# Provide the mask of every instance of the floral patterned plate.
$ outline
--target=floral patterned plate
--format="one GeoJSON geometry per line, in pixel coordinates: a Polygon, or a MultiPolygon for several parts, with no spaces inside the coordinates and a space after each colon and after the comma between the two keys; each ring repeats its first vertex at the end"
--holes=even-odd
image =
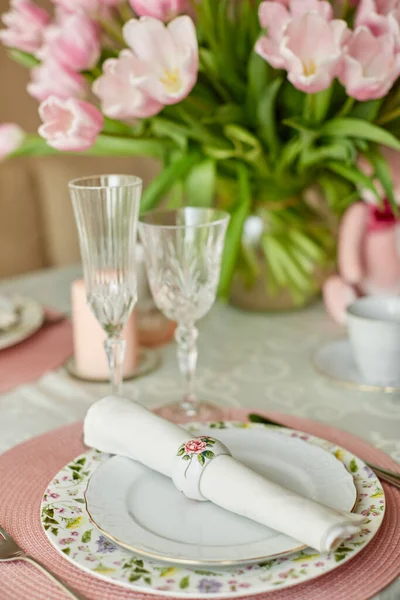
{"type": "MultiPolygon", "coordinates": [[[[229,598],[261,593],[280,589],[301,583],[333,570],[349,560],[365,547],[372,539],[382,523],[385,507],[384,493],[379,481],[372,471],[359,459],[346,450],[313,436],[290,430],[279,430],[282,435],[299,438],[332,452],[353,475],[358,495],[355,511],[368,517],[367,523],[359,535],[355,536],[335,552],[328,555],[321,555],[308,549],[283,557],[247,566],[219,569],[177,568],[139,557],[111,543],[90,521],[85,505],[84,494],[91,475],[109,456],[91,450],[72,461],[61,470],[50,483],[44,495],[41,508],[42,524],[49,540],[65,557],[78,567],[109,582],[144,593],[186,598],[197,597],[229,598]]],[[[261,428],[269,426],[259,424],[221,422],[210,425],[214,429],[241,427],[261,428]]],[[[204,424],[191,424],[189,430],[195,434],[204,428],[204,424]]]]}
{"type": "MultiPolygon", "coordinates": [[[[87,510],[93,524],[109,539],[134,553],[169,564],[217,568],[243,564],[257,563],[289,554],[308,547],[291,537],[224,509],[211,502],[193,502],[178,491],[171,479],[152,470],[140,463],[121,456],[113,456],[99,467],[90,479],[85,496],[87,510]]],[[[355,505],[357,494],[352,474],[330,452],[297,438],[290,438],[273,429],[226,428],[218,431],[218,440],[230,450],[234,457],[264,477],[284,487],[335,509],[350,512],[355,505]]],[[[211,441],[215,430],[203,425],[200,432],[203,437],[188,442],[191,447],[185,455],[186,444],[180,449],[183,468],[189,469],[193,461],[195,469],[208,459],[213,447],[211,441]]]]}

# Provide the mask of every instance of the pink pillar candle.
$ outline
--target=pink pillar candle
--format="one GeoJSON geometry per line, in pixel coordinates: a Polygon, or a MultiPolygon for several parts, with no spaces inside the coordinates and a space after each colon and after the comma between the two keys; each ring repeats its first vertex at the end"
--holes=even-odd
{"type": "MultiPolygon", "coordinates": [[[[103,344],[106,337],[106,334],[92,312],[87,303],[85,286],[85,282],[81,279],[73,282],[71,291],[72,299],[72,318],[75,364],[76,371],[83,377],[89,379],[108,379],[109,371],[107,359],[103,344]]],[[[132,313],[122,332],[122,337],[126,342],[126,348],[123,369],[124,377],[132,373],[137,365],[139,352],[139,347],[135,312],[132,313]]]]}

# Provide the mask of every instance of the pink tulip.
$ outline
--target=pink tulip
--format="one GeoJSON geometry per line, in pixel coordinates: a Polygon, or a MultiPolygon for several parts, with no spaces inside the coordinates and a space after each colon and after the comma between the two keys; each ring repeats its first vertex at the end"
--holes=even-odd
{"type": "Polygon", "coordinates": [[[162,110],[163,105],[153,99],[140,89],[139,84],[141,78],[146,72],[141,62],[128,50],[123,50],[120,54],[118,59],[108,59],[103,65],[103,75],[95,81],[92,87],[93,92],[100,98],[103,112],[107,117],[118,119],[145,118],[153,116],[162,110]]]}
{"type": "Polygon", "coordinates": [[[308,93],[316,93],[328,88],[339,71],[343,52],[342,47],[349,34],[346,21],[336,20],[328,21],[315,12],[308,12],[301,17],[290,21],[285,30],[285,34],[280,47],[281,54],[284,58],[289,80],[296,88],[308,93]]]}
{"type": "Polygon", "coordinates": [[[85,79],[82,75],[71,70],[61,65],[53,60],[49,60],[31,70],[31,81],[27,87],[28,93],[41,102],[51,96],[56,96],[60,98],[78,97],[82,97],[86,94],[87,87],[85,79]]]}
{"type": "Polygon", "coordinates": [[[262,29],[266,30],[266,35],[261,36],[256,44],[255,51],[272,66],[279,69],[285,68],[285,60],[281,53],[280,47],[287,26],[292,20],[310,12],[314,12],[319,14],[326,20],[331,20],[333,16],[333,11],[330,3],[322,0],[287,0],[269,1],[270,0],[260,3],[259,12],[259,18],[262,29]]]}
{"type": "Polygon", "coordinates": [[[52,0],[57,6],[71,13],[83,13],[94,16],[100,14],[107,14],[107,9],[113,6],[120,4],[122,0],[52,0]]]}
{"type": "Polygon", "coordinates": [[[83,14],[77,13],[72,13],[67,16],[62,14],[61,19],[61,23],[52,25],[47,28],[44,34],[44,45],[38,53],[38,57],[45,60],[52,59],[64,66],[75,71],[79,71],[93,68],[98,62],[100,55],[100,32],[98,27],[90,18],[83,14]]]}
{"type": "Polygon", "coordinates": [[[8,29],[0,30],[0,39],[5,46],[15,48],[30,53],[36,53],[42,43],[43,32],[50,18],[47,12],[29,0],[11,0],[11,10],[2,16],[2,20],[8,29]]]}
{"type": "Polygon", "coordinates": [[[86,14],[78,11],[74,12],[68,11],[67,9],[62,6],[56,5],[54,9],[54,19],[52,24],[56,25],[61,26],[70,19],[71,15],[76,14],[81,14],[79,15],[86,14]]]}
{"type": "Polygon", "coordinates": [[[390,89],[400,74],[400,55],[396,51],[394,37],[388,34],[375,37],[368,28],[361,26],[356,29],[349,40],[344,57],[340,79],[345,88],[348,95],[360,101],[382,98],[390,89]]]}
{"type": "Polygon", "coordinates": [[[393,33],[397,38],[397,46],[400,46],[400,0],[360,0],[356,16],[355,23],[356,27],[364,25],[369,28],[375,36],[387,33],[393,33]]]}
{"type": "Polygon", "coordinates": [[[71,98],[65,100],[52,96],[43,102],[39,108],[39,114],[43,123],[39,128],[39,134],[46,140],[48,145],[60,151],[85,151],[92,147],[103,127],[103,117],[99,110],[92,104],[71,98]]]}
{"type": "Polygon", "coordinates": [[[25,136],[24,132],[17,124],[11,123],[5,123],[0,125],[0,160],[3,159],[16,150],[20,147],[22,143],[25,136]]]}
{"type": "Polygon", "coordinates": [[[190,0],[130,0],[130,4],[138,16],[147,16],[156,18],[166,22],[180,14],[191,14],[191,5],[189,1],[190,0]]]}
{"type": "Polygon", "coordinates": [[[181,16],[173,20],[166,26],[159,20],[149,17],[143,17],[139,20],[133,19],[126,23],[123,29],[124,38],[142,64],[143,73],[140,79],[140,88],[159,103],[166,105],[175,104],[181,101],[190,93],[197,81],[198,69],[198,46],[195,27],[191,18],[187,16],[181,16]]]}
{"type": "Polygon", "coordinates": [[[261,4],[259,10],[259,18],[261,27],[267,31],[267,34],[259,38],[256,44],[255,51],[274,68],[281,69],[285,67],[285,61],[280,52],[280,46],[285,28],[291,19],[290,13],[281,3],[268,1],[261,4]]]}
{"type": "Polygon", "coordinates": [[[299,17],[306,14],[310,12],[314,12],[319,14],[326,20],[331,20],[333,17],[333,9],[331,3],[327,1],[321,0],[289,0],[289,6],[291,14],[294,18],[299,17]]]}

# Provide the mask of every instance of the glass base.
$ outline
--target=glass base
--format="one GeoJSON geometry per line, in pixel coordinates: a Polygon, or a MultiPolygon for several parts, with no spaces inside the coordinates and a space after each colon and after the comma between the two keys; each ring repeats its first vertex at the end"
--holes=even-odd
{"type": "Polygon", "coordinates": [[[187,403],[177,402],[165,405],[156,409],[154,412],[160,416],[168,420],[181,423],[185,423],[193,421],[219,421],[224,418],[225,412],[222,407],[206,402],[199,401],[194,405],[190,405],[187,403]]]}

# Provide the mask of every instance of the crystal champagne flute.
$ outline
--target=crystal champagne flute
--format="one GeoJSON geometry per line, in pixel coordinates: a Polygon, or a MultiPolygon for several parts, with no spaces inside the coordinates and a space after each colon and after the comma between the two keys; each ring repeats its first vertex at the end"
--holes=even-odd
{"type": "Polygon", "coordinates": [[[148,277],[155,304],[170,319],[178,323],[175,335],[179,368],[186,381],[186,389],[183,399],[157,412],[169,417],[171,410],[181,417],[217,418],[218,414],[218,407],[199,401],[195,394],[194,383],[198,352],[197,347],[198,330],[195,323],[208,312],[214,303],[220,275],[221,260],[229,217],[227,213],[219,210],[188,207],[173,211],[158,211],[142,216],[139,221],[139,233],[144,249],[148,277]]]}
{"type": "Polygon", "coordinates": [[[68,183],[78,230],[81,255],[83,266],[87,300],[92,311],[107,335],[104,345],[108,360],[113,394],[122,394],[122,371],[125,347],[125,341],[121,339],[121,332],[137,301],[137,283],[135,263],[135,252],[137,240],[137,225],[142,186],[142,181],[139,177],[128,175],[99,175],[76,179],[68,183]]]}

